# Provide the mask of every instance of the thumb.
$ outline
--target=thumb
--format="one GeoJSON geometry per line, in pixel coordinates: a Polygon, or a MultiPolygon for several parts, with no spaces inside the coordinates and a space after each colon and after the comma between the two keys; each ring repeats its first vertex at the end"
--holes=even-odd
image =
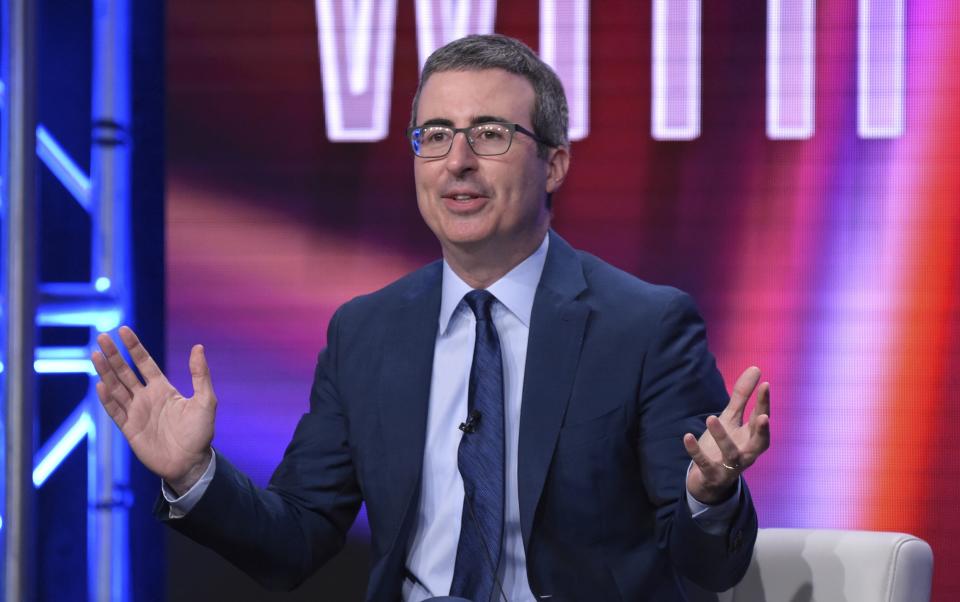
{"type": "Polygon", "coordinates": [[[215,403],[215,396],[212,385],[209,368],[206,360],[203,346],[198,344],[192,347],[189,361],[189,365],[194,391],[194,397],[206,400],[215,403]]]}

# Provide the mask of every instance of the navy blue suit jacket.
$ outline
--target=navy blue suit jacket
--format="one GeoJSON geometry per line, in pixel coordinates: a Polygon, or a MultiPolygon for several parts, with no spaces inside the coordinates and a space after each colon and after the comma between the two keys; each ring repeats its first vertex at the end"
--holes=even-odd
{"type": "MultiPolygon", "coordinates": [[[[537,596],[553,594],[552,600],[683,600],[686,579],[714,592],[733,586],[747,570],[756,534],[756,516],[745,485],[740,510],[726,536],[709,536],[692,520],[685,498],[685,475],[689,460],[681,443],[684,432],[702,433],[707,415],[720,413],[729,398],[706,343],[704,325],[689,297],[675,289],[648,284],[570,246],[554,233],[532,310],[520,422],[518,481],[521,525],[530,586],[537,596]]],[[[319,355],[308,413],[302,417],[283,459],[265,490],[258,489],[220,454],[213,482],[188,516],[168,523],[194,540],[213,548],[271,590],[293,588],[339,551],[362,502],[366,505],[372,539],[372,562],[367,599],[391,602],[399,598],[406,552],[417,510],[433,356],[441,294],[441,262],[435,262],[372,294],[352,300],[337,311],[328,328],[328,347],[319,355]]],[[[163,519],[168,509],[161,499],[156,510],[163,519]]]]}

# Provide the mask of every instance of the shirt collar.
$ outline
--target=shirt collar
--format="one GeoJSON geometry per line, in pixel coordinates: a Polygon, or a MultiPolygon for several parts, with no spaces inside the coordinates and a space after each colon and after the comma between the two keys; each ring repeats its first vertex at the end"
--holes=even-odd
{"type": "MultiPolygon", "coordinates": [[[[514,314],[525,326],[529,327],[535,293],[544,268],[549,242],[549,236],[545,236],[543,241],[536,251],[502,277],[487,288],[507,310],[514,314]]],[[[473,289],[460,278],[444,259],[443,265],[441,306],[439,316],[439,333],[444,334],[463,297],[473,289]]]]}

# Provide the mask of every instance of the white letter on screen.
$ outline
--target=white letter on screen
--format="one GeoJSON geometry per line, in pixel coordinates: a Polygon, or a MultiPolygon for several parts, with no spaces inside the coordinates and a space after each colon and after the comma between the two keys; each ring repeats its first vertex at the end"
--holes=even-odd
{"type": "Polygon", "coordinates": [[[767,25],[767,136],[772,139],[808,139],[814,134],[815,28],[816,0],[768,0],[767,25]]]}
{"type": "Polygon", "coordinates": [[[332,141],[379,141],[387,136],[390,103],[396,12],[396,0],[316,0],[322,80],[327,136],[332,141]]]}
{"type": "Polygon", "coordinates": [[[570,140],[580,140],[586,137],[589,131],[589,0],[540,0],[540,34],[539,49],[541,58],[556,71],[563,84],[569,104],[569,126],[568,135],[570,140]]]}
{"type": "Polygon", "coordinates": [[[861,138],[896,138],[903,134],[904,75],[903,38],[904,28],[904,0],[859,0],[858,13],[858,133],[861,138]]]}
{"type": "Polygon", "coordinates": [[[493,34],[496,9],[496,0],[416,0],[416,20],[419,61],[421,70],[426,60],[434,50],[454,40],[473,34],[493,34]]]}
{"type": "Polygon", "coordinates": [[[700,26],[701,0],[653,0],[652,84],[651,127],[652,138],[659,140],[692,140],[700,136],[700,69],[701,35],[700,26]]]}

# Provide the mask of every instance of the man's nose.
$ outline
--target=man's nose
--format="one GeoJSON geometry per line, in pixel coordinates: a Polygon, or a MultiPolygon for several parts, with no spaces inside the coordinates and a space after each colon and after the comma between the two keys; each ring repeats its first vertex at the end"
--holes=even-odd
{"type": "Polygon", "coordinates": [[[477,157],[468,142],[466,133],[462,132],[457,132],[454,136],[451,148],[446,158],[446,168],[455,175],[459,175],[476,169],[477,165],[477,157]]]}

